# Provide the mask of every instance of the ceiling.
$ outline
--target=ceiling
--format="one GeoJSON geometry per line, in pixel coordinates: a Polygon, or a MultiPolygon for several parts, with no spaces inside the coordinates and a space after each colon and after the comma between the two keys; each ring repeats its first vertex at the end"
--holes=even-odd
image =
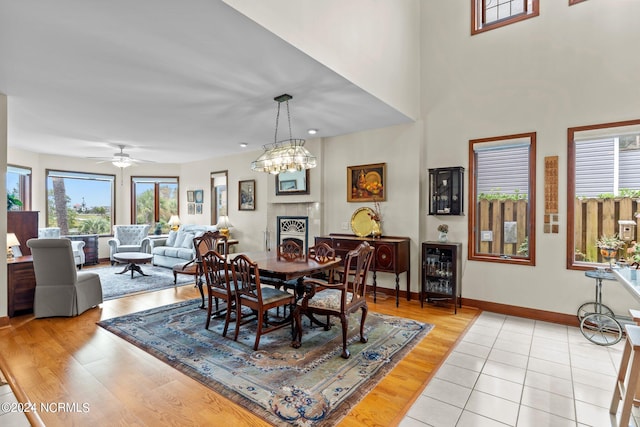
{"type": "MultiPolygon", "coordinates": [[[[409,118],[303,53],[219,0],[135,0],[86,1],[74,0],[0,0],[0,92],[8,95],[8,146],[36,152],[80,157],[111,156],[122,143],[131,157],[165,163],[182,163],[238,153],[243,150],[258,150],[265,144],[273,142],[277,104],[272,98],[284,93],[293,95],[290,107],[294,138],[305,138],[307,129],[318,128],[317,137],[328,137],[407,122],[409,118]],[[240,148],[241,141],[249,145],[244,149],[240,148]]],[[[288,127],[285,113],[281,116],[278,140],[288,138],[288,127]]]]}

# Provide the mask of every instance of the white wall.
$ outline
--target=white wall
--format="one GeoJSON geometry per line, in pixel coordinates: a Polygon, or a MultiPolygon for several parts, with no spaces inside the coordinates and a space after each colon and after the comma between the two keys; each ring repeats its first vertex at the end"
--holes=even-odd
{"type": "MultiPolygon", "coordinates": [[[[567,127],[640,118],[640,57],[637,53],[640,34],[637,18],[640,14],[640,2],[592,0],[569,7],[567,1],[543,2],[540,17],[470,37],[470,13],[468,0],[424,2],[422,13],[422,94],[425,130],[426,160],[428,167],[460,165],[468,169],[468,143],[470,139],[533,131],[537,132],[537,234],[537,266],[526,267],[480,262],[464,262],[463,297],[571,314],[575,313],[579,305],[594,298],[594,280],[586,278],[583,272],[566,270],[565,261],[567,206],[566,194],[567,127]],[[544,193],[544,156],[559,156],[560,234],[543,234],[544,193]]],[[[617,313],[625,314],[632,300],[623,288],[614,282],[605,283],[604,299],[617,313]]],[[[450,226],[452,240],[466,240],[468,217],[446,218],[450,226]]],[[[428,217],[424,237],[434,233],[438,219],[428,217]]]]}
{"type": "MultiPolygon", "coordinates": [[[[0,163],[6,171],[7,157],[7,124],[8,120],[7,98],[5,94],[0,93],[0,145],[3,149],[0,152],[0,163]]],[[[7,270],[5,257],[0,257],[2,266],[0,266],[0,295],[6,296],[8,291],[7,284],[7,270]]],[[[7,231],[7,217],[6,210],[0,209],[0,236],[6,235],[7,231]]],[[[5,317],[8,313],[8,299],[5,297],[0,297],[0,317],[5,317]]],[[[2,186],[2,192],[6,195],[6,172],[0,179],[2,186]]]]}
{"type": "Polygon", "coordinates": [[[420,102],[418,89],[420,85],[419,65],[420,9],[421,1],[417,0],[346,0],[272,0],[265,2],[250,0],[222,0],[228,4],[323,64],[411,118],[419,117],[420,102]]]}

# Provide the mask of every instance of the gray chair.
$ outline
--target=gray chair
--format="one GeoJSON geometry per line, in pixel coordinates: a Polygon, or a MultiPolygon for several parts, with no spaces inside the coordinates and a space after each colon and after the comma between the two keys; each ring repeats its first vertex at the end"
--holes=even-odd
{"type": "Polygon", "coordinates": [[[151,245],[149,236],[150,224],[139,224],[135,225],[113,225],[114,238],[109,239],[108,243],[110,248],[110,260],[112,266],[117,262],[114,257],[115,253],[127,252],[136,252],[151,253],[151,245]]]}
{"type": "Polygon", "coordinates": [[[71,241],[67,239],[29,239],[26,244],[31,250],[36,281],[34,305],[34,314],[36,318],[59,316],[75,316],[103,302],[102,289],[99,275],[88,271],[82,272],[76,270],[72,249],[71,241]]]}

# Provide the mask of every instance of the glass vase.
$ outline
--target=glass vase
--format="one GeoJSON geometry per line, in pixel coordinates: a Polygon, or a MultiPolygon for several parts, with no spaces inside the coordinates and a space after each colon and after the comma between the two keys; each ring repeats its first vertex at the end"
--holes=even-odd
{"type": "Polygon", "coordinates": [[[439,232],[438,241],[443,243],[448,241],[448,233],[444,232],[439,232]]]}

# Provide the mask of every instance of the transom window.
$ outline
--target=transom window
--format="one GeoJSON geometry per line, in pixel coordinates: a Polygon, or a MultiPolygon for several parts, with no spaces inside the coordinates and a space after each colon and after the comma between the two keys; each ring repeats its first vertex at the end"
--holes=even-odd
{"type": "Polygon", "coordinates": [[[26,211],[31,210],[31,181],[32,172],[31,168],[22,167],[13,165],[7,165],[6,184],[6,191],[8,196],[13,198],[11,199],[20,202],[12,204],[11,210],[26,211]]]}
{"type": "Polygon", "coordinates": [[[608,264],[608,259],[604,259],[596,244],[597,240],[604,236],[620,235],[626,243],[616,254],[616,258],[628,258],[631,262],[640,261],[640,246],[635,244],[640,240],[639,228],[635,226],[629,228],[630,233],[620,233],[621,227],[628,223],[638,223],[637,215],[640,209],[640,120],[584,126],[568,129],[568,224],[567,267],[571,269],[589,269],[598,264],[608,264]]]}
{"type": "Polygon", "coordinates": [[[471,33],[475,34],[503,26],[539,15],[539,7],[538,0],[472,0],[472,24],[471,33]]]}
{"type": "Polygon", "coordinates": [[[535,175],[536,133],[521,134],[470,140],[470,164],[469,185],[470,193],[469,246],[469,260],[511,263],[526,265],[535,265],[535,175]]]}
{"type": "Polygon", "coordinates": [[[46,170],[46,183],[47,205],[46,222],[48,227],[60,227],[62,235],[87,234],[110,235],[114,221],[113,211],[115,188],[115,175],[108,175],[78,172],[53,170],[46,170]]]}
{"type": "Polygon", "coordinates": [[[178,177],[132,177],[133,210],[132,215],[134,224],[151,224],[150,233],[164,234],[170,232],[170,227],[168,222],[172,215],[178,215],[178,177]]]}

